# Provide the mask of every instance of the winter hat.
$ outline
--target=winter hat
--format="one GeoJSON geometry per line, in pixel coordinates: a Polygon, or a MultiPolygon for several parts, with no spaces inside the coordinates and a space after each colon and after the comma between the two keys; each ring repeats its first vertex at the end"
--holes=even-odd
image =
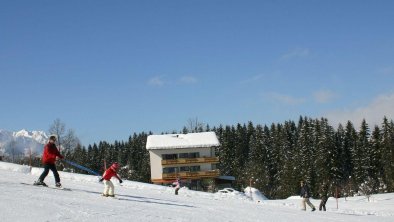
{"type": "Polygon", "coordinates": [[[111,166],[111,167],[113,170],[117,170],[119,168],[119,164],[116,162],[114,162],[111,166]]]}
{"type": "Polygon", "coordinates": [[[51,135],[49,138],[49,140],[54,140],[55,142],[57,138],[56,135],[51,135]]]}

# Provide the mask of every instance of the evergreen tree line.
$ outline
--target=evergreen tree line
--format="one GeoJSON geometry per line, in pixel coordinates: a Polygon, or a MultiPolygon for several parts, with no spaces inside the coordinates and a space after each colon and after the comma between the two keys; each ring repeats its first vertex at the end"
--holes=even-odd
{"type": "MultiPolygon", "coordinates": [[[[102,141],[97,144],[89,145],[87,148],[80,145],[73,149],[67,150],[64,154],[65,158],[72,161],[80,164],[101,174],[105,171],[105,167],[110,167],[112,163],[117,162],[122,166],[118,173],[121,177],[125,179],[143,182],[150,182],[150,163],[149,154],[146,148],[147,134],[143,132],[129,137],[128,141],[116,141],[112,144],[102,141]]],[[[65,169],[67,170],[79,173],[88,173],[82,170],[74,168],[65,169]]],[[[64,168],[69,166],[63,165],[64,168]]]]}
{"type": "Polygon", "coordinates": [[[259,125],[255,126],[250,122],[246,125],[226,126],[213,129],[218,135],[221,145],[217,152],[220,157],[220,169],[222,175],[232,175],[236,177],[236,185],[239,189],[251,184],[270,198],[284,198],[298,194],[300,189],[299,180],[307,181],[314,197],[318,197],[324,192],[328,191],[328,195],[347,196],[357,194],[363,194],[383,192],[394,192],[394,123],[385,117],[380,127],[376,126],[371,130],[364,119],[358,131],[350,121],[344,126],[340,124],[336,130],[328,124],[328,120],[324,118],[318,119],[313,119],[301,116],[297,124],[292,121],[266,126],[259,125]]]}
{"type": "MultiPolygon", "coordinates": [[[[372,131],[364,119],[357,130],[350,120],[345,126],[340,124],[336,130],[330,126],[326,118],[314,119],[306,117],[300,117],[297,123],[293,121],[268,125],[253,125],[253,123],[222,126],[211,128],[198,123],[198,127],[184,128],[179,133],[215,131],[221,144],[216,150],[216,155],[220,157],[218,168],[222,175],[231,175],[236,177],[235,187],[241,189],[251,184],[270,198],[285,198],[299,193],[299,181],[304,180],[309,184],[313,196],[317,197],[325,190],[329,190],[331,195],[338,191],[339,196],[348,196],[360,193],[394,192],[394,122],[385,118],[380,126],[374,126],[372,131]]],[[[112,144],[104,141],[85,147],[77,144],[75,148],[61,150],[66,158],[101,173],[104,171],[104,160],[108,166],[114,162],[118,162],[122,167],[119,173],[125,179],[143,182],[150,182],[150,165],[149,154],[146,148],[147,136],[151,134],[143,132],[129,137],[128,141],[116,141],[112,144]]],[[[81,174],[86,172],[73,168],[64,168],[81,174]]],[[[60,168],[69,166],[61,164],[60,168]]],[[[35,160],[34,165],[39,163],[35,160]]]]}

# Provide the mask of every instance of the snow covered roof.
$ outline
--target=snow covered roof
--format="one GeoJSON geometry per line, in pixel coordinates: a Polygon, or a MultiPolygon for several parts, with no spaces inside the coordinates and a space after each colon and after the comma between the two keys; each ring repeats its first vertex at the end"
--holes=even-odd
{"type": "Polygon", "coordinates": [[[220,144],[216,136],[215,132],[204,132],[200,133],[176,134],[156,135],[152,135],[148,136],[147,141],[146,148],[147,150],[162,149],[176,149],[199,148],[205,148],[219,146],[220,144]]]}

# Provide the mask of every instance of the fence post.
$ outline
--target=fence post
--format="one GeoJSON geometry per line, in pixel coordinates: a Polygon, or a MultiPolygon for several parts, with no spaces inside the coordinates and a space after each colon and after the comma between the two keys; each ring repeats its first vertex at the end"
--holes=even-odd
{"type": "Polygon", "coordinates": [[[336,185],[336,198],[337,210],[338,208],[338,188],[336,185]]]}

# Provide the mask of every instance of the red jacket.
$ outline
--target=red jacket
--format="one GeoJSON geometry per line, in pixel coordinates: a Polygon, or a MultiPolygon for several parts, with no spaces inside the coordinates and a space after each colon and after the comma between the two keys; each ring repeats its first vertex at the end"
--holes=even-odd
{"type": "Polygon", "coordinates": [[[180,188],[180,181],[178,179],[174,182],[173,181],[173,185],[176,187],[174,188],[180,188]]]}
{"type": "Polygon", "coordinates": [[[55,164],[56,158],[57,157],[63,159],[63,157],[60,153],[55,144],[49,143],[47,143],[44,148],[42,159],[42,163],[45,164],[55,164]]]}
{"type": "Polygon", "coordinates": [[[109,168],[104,172],[103,177],[104,180],[109,180],[113,177],[115,177],[120,180],[120,179],[115,170],[114,171],[111,167],[109,168]]]}

